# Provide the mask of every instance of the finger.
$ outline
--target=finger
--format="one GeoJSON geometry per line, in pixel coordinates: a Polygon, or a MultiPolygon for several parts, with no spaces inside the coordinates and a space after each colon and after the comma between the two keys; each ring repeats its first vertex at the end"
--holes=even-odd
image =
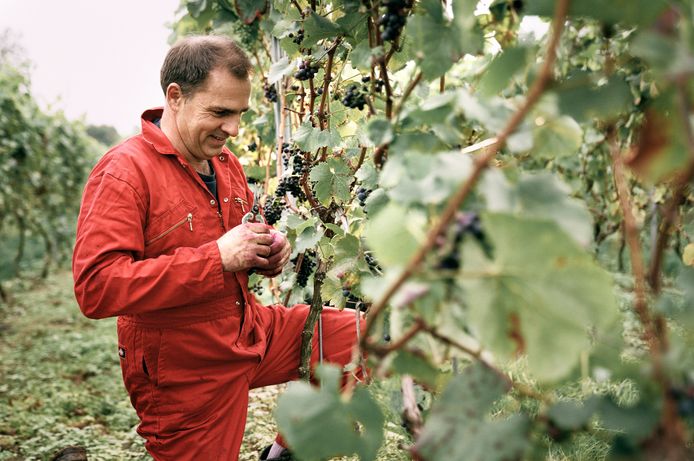
{"type": "Polygon", "coordinates": [[[256,245],[255,249],[255,253],[260,256],[269,261],[269,257],[271,254],[271,250],[270,246],[266,245],[256,245]]]}
{"type": "Polygon", "coordinates": [[[261,256],[256,254],[254,258],[251,260],[253,261],[251,265],[256,271],[257,272],[267,271],[268,270],[272,268],[270,267],[267,258],[261,256]]]}
{"type": "Polygon", "coordinates": [[[273,229],[265,224],[248,222],[248,223],[243,224],[246,228],[256,233],[263,234],[270,234],[270,229],[273,229]]]}
{"type": "Polygon", "coordinates": [[[252,241],[258,244],[270,247],[271,246],[273,242],[272,237],[270,234],[254,234],[252,238],[252,241]]]}

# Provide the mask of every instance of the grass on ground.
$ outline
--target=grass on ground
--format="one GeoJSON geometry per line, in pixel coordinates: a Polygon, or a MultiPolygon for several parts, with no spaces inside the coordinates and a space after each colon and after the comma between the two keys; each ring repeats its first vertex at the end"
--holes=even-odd
{"type": "MultiPolygon", "coordinates": [[[[90,460],[148,460],[142,439],[134,432],[138,421],[123,385],[118,358],[115,319],[93,321],[82,316],[73,297],[71,273],[61,272],[41,282],[17,281],[5,285],[14,296],[10,305],[0,303],[0,441],[0,461],[19,460],[48,460],[60,449],[70,445],[86,447],[90,460]]],[[[257,460],[259,450],[274,440],[275,426],[272,411],[281,385],[251,391],[247,426],[239,461],[257,460]]],[[[398,447],[405,438],[398,424],[390,421],[387,426],[387,442],[378,459],[393,461],[408,459],[398,447]]],[[[378,400],[384,403],[389,397],[386,386],[371,386],[378,400]]]]}

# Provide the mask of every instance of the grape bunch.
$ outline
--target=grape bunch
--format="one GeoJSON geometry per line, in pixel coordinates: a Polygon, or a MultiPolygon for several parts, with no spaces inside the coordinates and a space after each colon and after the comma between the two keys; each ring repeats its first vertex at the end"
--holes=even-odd
{"type": "Polygon", "coordinates": [[[283,169],[286,170],[289,168],[289,162],[291,153],[290,144],[288,143],[283,143],[282,146],[282,157],[281,155],[282,161],[283,169]]]}
{"type": "Polygon", "coordinates": [[[379,20],[379,24],[382,28],[381,39],[385,41],[395,41],[399,36],[405,24],[408,11],[412,4],[407,0],[386,0],[382,3],[386,10],[379,20]]]}
{"type": "MultiPolygon", "coordinates": [[[[374,84],[374,88],[376,92],[380,93],[382,90],[385,84],[384,80],[380,79],[375,79],[374,84]]],[[[370,76],[363,76],[361,80],[363,84],[369,83],[371,79],[370,76]]]]}
{"type": "Polygon", "coordinates": [[[365,93],[364,88],[356,84],[351,84],[347,89],[345,95],[342,100],[343,105],[349,108],[356,108],[362,110],[366,104],[365,93]]]}
{"type": "Polygon", "coordinates": [[[361,187],[357,190],[357,198],[359,202],[359,204],[362,208],[366,206],[366,201],[371,192],[371,190],[361,187]]]}
{"type": "Polygon", "coordinates": [[[292,42],[298,45],[300,45],[302,42],[304,38],[304,30],[300,29],[296,34],[292,33],[288,33],[288,37],[292,39],[292,42]]]}
{"type": "Polygon", "coordinates": [[[270,198],[272,199],[267,200],[263,208],[263,213],[266,220],[267,224],[272,225],[276,223],[281,218],[282,208],[281,201],[274,197],[270,198]]]}
{"type": "Polygon", "coordinates": [[[304,81],[311,79],[318,71],[319,67],[317,63],[311,63],[308,59],[299,64],[299,70],[293,75],[297,80],[304,81]]]}
{"type": "Polygon", "coordinates": [[[462,212],[457,214],[456,218],[452,225],[453,229],[453,235],[452,242],[448,249],[447,253],[439,260],[438,268],[450,270],[459,270],[461,262],[459,248],[466,234],[471,235],[482,247],[488,255],[491,251],[491,247],[482,228],[478,213],[470,212],[464,213],[462,212]]]}
{"type": "Polygon", "coordinates": [[[310,166],[305,161],[303,151],[297,147],[292,148],[288,143],[284,143],[282,150],[282,162],[285,170],[289,170],[291,164],[292,169],[291,170],[294,175],[302,175],[308,172],[310,166]]]}
{"type": "Polygon", "coordinates": [[[370,270],[372,273],[377,274],[381,272],[382,268],[371,254],[372,253],[365,253],[365,260],[368,265],[370,270]]]}
{"type": "Polygon", "coordinates": [[[263,287],[261,282],[257,282],[259,283],[254,284],[250,289],[252,292],[259,296],[262,296],[263,292],[263,287]]]}
{"type": "Polygon", "coordinates": [[[263,87],[264,91],[264,95],[267,100],[271,102],[277,102],[278,98],[278,97],[275,85],[273,84],[264,83],[263,87]]]}
{"type": "Polygon", "coordinates": [[[289,193],[293,196],[298,200],[305,200],[305,195],[301,187],[300,182],[300,176],[293,174],[291,175],[282,177],[275,192],[275,197],[280,198],[289,193]]]}
{"type": "Polygon", "coordinates": [[[356,296],[347,288],[343,288],[342,293],[345,300],[345,308],[355,309],[354,310],[358,309],[363,312],[367,310],[368,306],[363,300],[356,296]]]}
{"type": "MultiPolygon", "coordinates": [[[[301,287],[306,287],[308,280],[310,276],[313,272],[316,265],[315,259],[316,253],[312,250],[308,250],[303,254],[303,258],[299,267],[298,268],[296,283],[301,287]]],[[[295,264],[295,268],[299,259],[299,255],[291,261],[295,264]]]]}
{"type": "Polygon", "coordinates": [[[255,140],[254,140],[247,146],[247,150],[251,152],[255,152],[257,149],[257,144],[255,140]]]}

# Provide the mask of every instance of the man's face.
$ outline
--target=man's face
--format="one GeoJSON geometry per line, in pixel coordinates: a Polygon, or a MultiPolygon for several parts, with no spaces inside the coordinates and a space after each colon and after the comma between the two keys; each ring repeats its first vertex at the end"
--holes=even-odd
{"type": "Polygon", "coordinates": [[[183,98],[175,114],[175,120],[180,138],[187,152],[181,152],[189,161],[200,162],[208,160],[219,155],[228,137],[237,136],[241,116],[248,108],[251,87],[249,79],[241,80],[236,78],[224,69],[218,68],[211,71],[203,85],[191,94],[183,98]]]}

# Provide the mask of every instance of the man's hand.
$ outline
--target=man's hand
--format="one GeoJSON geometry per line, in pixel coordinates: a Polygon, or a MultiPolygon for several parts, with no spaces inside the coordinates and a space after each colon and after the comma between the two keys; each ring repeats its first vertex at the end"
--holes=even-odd
{"type": "Polygon", "coordinates": [[[224,271],[236,271],[247,270],[251,268],[261,268],[264,272],[275,266],[270,263],[273,253],[273,245],[276,245],[270,228],[264,224],[256,223],[247,223],[236,226],[217,240],[224,271]]]}
{"type": "Polygon", "coordinates": [[[275,229],[269,228],[269,230],[272,236],[271,253],[267,256],[267,266],[256,266],[256,273],[271,278],[280,274],[284,266],[288,261],[291,253],[291,247],[285,235],[275,229]]]}

